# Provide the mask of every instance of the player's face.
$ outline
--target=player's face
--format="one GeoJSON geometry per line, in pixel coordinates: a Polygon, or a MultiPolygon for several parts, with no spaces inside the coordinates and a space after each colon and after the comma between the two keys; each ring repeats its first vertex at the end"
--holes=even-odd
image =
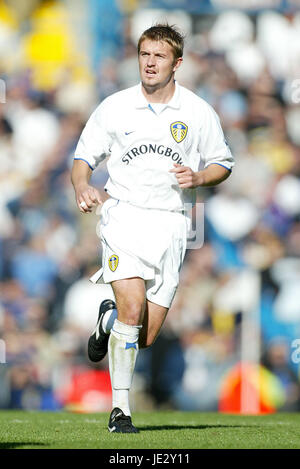
{"type": "Polygon", "coordinates": [[[139,69],[142,83],[146,87],[160,88],[165,86],[170,80],[175,72],[182,62],[182,58],[176,59],[174,57],[174,53],[172,48],[166,41],[154,41],[146,39],[141,43],[139,55],[139,69]]]}

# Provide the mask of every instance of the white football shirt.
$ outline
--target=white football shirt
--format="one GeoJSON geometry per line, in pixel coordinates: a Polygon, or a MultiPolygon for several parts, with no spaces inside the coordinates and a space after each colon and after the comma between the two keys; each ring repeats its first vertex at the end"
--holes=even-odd
{"type": "Polygon", "coordinates": [[[98,106],[89,119],[82,133],[76,148],[74,159],[82,159],[93,169],[108,156],[107,169],[110,176],[104,188],[111,197],[142,207],[176,211],[185,209],[185,203],[194,203],[195,189],[180,189],[175,174],[168,171],[173,168],[175,163],[190,167],[194,171],[198,171],[200,162],[205,167],[211,164],[219,164],[230,170],[235,163],[223,133],[218,116],[209,104],[192,92],[176,83],[175,92],[171,100],[166,104],[158,106],[149,104],[142,92],[141,84],[116,93],[108,97],[98,106]]]}

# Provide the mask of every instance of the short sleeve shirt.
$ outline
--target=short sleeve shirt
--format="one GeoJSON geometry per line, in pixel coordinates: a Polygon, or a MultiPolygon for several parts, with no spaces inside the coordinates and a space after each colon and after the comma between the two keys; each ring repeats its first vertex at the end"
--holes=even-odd
{"type": "Polygon", "coordinates": [[[109,176],[105,189],[111,197],[142,207],[162,209],[175,211],[184,210],[187,203],[193,203],[195,196],[195,189],[180,189],[175,174],[170,172],[175,163],[189,167],[194,171],[198,171],[200,164],[205,168],[211,164],[219,164],[231,171],[234,164],[233,157],[223,134],[218,115],[208,103],[192,92],[175,82],[175,92],[171,100],[166,104],[158,106],[149,104],[142,92],[141,84],[116,93],[108,97],[98,106],[89,119],[78,142],[74,158],[83,160],[94,170],[102,160],[109,156],[107,167],[109,176]]]}

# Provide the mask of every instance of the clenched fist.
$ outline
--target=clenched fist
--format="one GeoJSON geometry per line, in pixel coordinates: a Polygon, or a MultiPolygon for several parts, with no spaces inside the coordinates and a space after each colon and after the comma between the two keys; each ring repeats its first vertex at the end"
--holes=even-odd
{"type": "Polygon", "coordinates": [[[92,186],[88,184],[84,184],[76,187],[75,190],[77,206],[82,213],[87,213],[92,212],[93,207],[98,204],[102,204],[101,196],[98,190],[92,186]]]}
{"type": "Polygon", "coordinates": [[[189,167],[183,166],[178,164],[174,164],[174,168],[170,170],[170,172],[175,173],[179,186],[182,189],[199,187],[197,186],[201,185],[202,180],[201,180],[199,172],[195,172],[189,167]]]}

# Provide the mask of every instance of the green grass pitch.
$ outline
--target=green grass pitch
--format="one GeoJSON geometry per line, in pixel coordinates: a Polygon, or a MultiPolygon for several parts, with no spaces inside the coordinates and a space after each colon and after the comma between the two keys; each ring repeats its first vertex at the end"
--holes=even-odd
{"type": "Polygon", "coordinates": [[[300,449],[300,413],[291,414],[283,413],[261,416],[244,416],[215,413],[164,411],[157,412],[137,413],[133,414],[133,422],[140,430],[140,434],[110,434],[107,429],[108,413],[86,414],[77,414],[65,412],[6,411],[2,410],[0,414],[0,449],[94,449],[247,449],[279,449],[283,448],[300,449]]]}

